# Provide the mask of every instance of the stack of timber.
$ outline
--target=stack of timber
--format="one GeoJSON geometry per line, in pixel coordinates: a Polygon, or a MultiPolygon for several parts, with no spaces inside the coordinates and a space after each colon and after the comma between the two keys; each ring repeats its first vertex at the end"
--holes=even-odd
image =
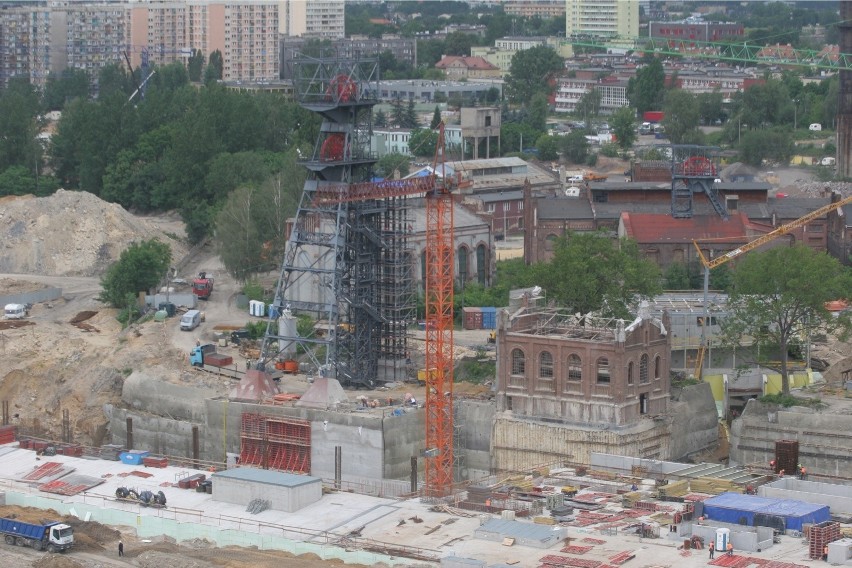
{"type": "Polygon", "coordinates": [[[704,477],[690,480],[690,491],[715,495],[727,492],[743,493],[743,489],[737,484],[727,480],[704,477]]]}
{"type": "Polygon", "coordinates": [[[679,480],[681,481],[671,482],[658,488],[658,497],[662,500],[669,500],[669,498],[681,498],[689,493],[689,480],[679,480]]]}

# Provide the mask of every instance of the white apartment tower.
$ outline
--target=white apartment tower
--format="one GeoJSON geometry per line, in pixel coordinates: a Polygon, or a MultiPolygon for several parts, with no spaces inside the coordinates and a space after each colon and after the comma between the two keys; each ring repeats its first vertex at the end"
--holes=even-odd
{"type": "Polygon", "coordinates": [[[311,38],[336,39],[345,37],[345,21],[344,16],[345,0],[279,0],[279,32],[286,36],[298,36],[311,38]]]}
{"type": "Polygon", "coordinates": [[[639,36],[639,0],[566,0],[566,37],[579,34],[606,37],[635,38],[639,36]]]}

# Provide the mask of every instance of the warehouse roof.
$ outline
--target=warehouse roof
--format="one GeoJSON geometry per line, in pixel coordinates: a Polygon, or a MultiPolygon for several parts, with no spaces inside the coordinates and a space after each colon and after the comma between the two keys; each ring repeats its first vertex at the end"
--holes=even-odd
{"type": "Polygon", "coordinates": [[[823,509],[827,509],[827,506],[821,504],[787,499],[778,499],[735,493],[724,493],[704,501],[705,510],[709,507],[740,510],[750,512],[772,515],[796,517],[807,515],[823,509]]]}

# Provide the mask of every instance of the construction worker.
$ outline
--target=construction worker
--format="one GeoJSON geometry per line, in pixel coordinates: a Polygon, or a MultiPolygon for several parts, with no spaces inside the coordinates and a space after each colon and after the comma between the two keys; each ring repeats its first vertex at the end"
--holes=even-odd
{"type": "Polygon", "coordinates": [[[769,462],[770,470],[771,468],[774,472],[776,468],[776,459],[775,461],[774,459],[769,462]]]}
{"type": "Polygon", "coordinates": [[[713,541],[714,540],[711,540],[708,547],[709,551],[709,559],[714,559],[715,545],[713,541]]]}
{"type": "Polygon", "coordinates": [[[729,541],[726,548],[728,557],[733,555],[733,546],[731,542],[729,541]]]}
{"type": "Polygon", "coordinates": [[[782,468],[779,472],[779,478],[783,478],[785,474],[785,470],[783,469],[782,468]]]}
{"type": "Polygon", "coordinates": [[[805,480],[806,478],[807,472],[805,467],[803,465],[800,469],[800,478],[801,480],[805,480]]]}
{"type": "Polygon", "coordinates": [[[829,546],[825,545],[823,551],[822,560],[827,562],[828,554],[828,547],[829,546]]]}

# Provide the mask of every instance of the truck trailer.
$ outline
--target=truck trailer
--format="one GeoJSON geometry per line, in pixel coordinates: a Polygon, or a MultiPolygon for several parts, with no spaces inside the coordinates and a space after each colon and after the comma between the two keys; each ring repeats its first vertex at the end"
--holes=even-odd
{"type": "Polygon", "coordinates": [[[58,522],[52,522],[45,524],[35,524],[8,518],[0,518],[0,531],[4,536],[6,544],[21,546],[27,546],[40,551],[46,550],[50,552],[62,552],[71,548],[73,544],[73,528],[66,524],[58,522]]]}

